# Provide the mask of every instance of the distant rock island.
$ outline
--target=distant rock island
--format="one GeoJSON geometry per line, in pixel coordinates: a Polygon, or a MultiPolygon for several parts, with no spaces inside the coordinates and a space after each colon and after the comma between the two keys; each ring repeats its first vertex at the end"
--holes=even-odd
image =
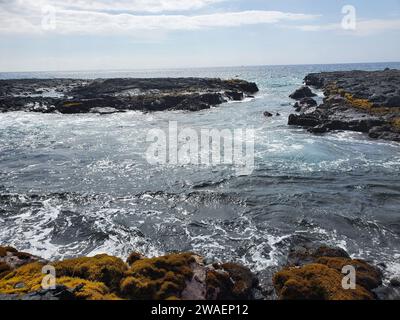
{"type": "Polygon", "coordinates": [[[145,78],[141,79],[127,78],[84,80],[70,79],[36,79],[0,80],[0,112],[17,111],[29,111],[33,112],[70,114],[85,113],[95,113],[106,114],[130,110],[151,111],[180,110],[195,111],[212,108],[230,100],[239,101],[254,94],[259,91],[257,84],[238,79],[228,80],[205,78],[145,78]]]}
{"type": "Polygon", "coordinates": [[[400,70],[386,69],[382,71],[353,71],[312,73],[305,77],[305,85],[289,96],[297,101],[294,106],[298,114],[292,114],[289,118],[289,125],[295,125],[307,128],[310,132],[319,134],[335,130],[347,130],[367,133],[371,138],[388,140],[400,142],[400,70]],[[313,98],[315,95],[309,86],[323,91],[325,96],[322,104],[318,106],[313,98]]]}

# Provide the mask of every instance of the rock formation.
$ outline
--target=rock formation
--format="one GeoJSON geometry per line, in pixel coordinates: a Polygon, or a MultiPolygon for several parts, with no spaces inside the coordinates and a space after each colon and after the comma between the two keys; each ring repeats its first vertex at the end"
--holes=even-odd
{"type": "Polygon", "coordinates": [[[370,72],[364,71],[329,72],[310,74],[305,77],[305,84],[324,91],[325,97],[323,103],[317,107],[309,98],[311,88],[303,87],[290,96],[299,101],[295,104],[296,110],[299,114],[292,114],[289,118],[289,125],[303,126],[313,133],[323,133],[335,130],[346,130],[367,133],[372,139],[382,139],[400,142],[400,70],[384,69],[386,70],[370,72]],[[301,99],[305,92],[309,97],[301,99]]]}

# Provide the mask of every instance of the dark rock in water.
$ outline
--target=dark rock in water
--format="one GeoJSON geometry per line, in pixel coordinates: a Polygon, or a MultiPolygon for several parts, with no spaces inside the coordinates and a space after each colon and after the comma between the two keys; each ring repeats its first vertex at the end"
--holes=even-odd
{"type": "Polygon", "coordinates": [[[240,101],[244,99],[244,95],[243,92],[233,91],[228,91],[224,93],[226,94],[225,95],[231,99],[231,100],[236,101],[240,101]]]}
{"type": "Polygon", "coordinates": [[[382,285],[382,274],[379,269],[362,260],[350,258],[346,251],[340,248],[334,248],[307,243],[299,246],[292,249],[289,254],[287,267],[278,272],[274,276],[274,283],[275,289],[280,299],[287,300],[309,299],[316,300],[369,300],[376,299],[373,290],[382,285]],[[356,272],[356,288],[349,290],[343,288],[342,283],[344,276],[342,271],[345,266],[351,266],[355,268],[356,272]]]}
{"type": "Polygon", "coordinates": [[[399,287],[387,286],[382,286],[378,288],[373,290],[373,291],[376,296],[378,300],[400,300],[400,289],[399,287]]]}
{"type": "Polygon", "coordinates": [[[258,92],[257,84],[238,79],[230,80],[199,78],[170,78],[136,79],[126,78],[128,79],[106,79],[88,80],[56,79],[0,80],[0,112],[17,111],[27,111],[47,113],[56,112],[64,114],[95,113],[108,114],[126,110],[154,111],[177,110],[197,111],[210,108],[221,104],[229,100],[239,101],[258,92]]]}
{"type": "Polygon", "coordinates": [[[317,134],[321,134],[325,133],[329,131],[328,127],[326,125],[322,124],[323,125],[318,125],[314,127],[308,129],[309,132],[317,134]]]}
{"type": "Polygon", "coordinates": [[[311,86],[316,88],[319,89],[323,87],[324,85],[324,78],[319,76],[319,74],[310,74],[305,77],[304,82],[307,86],[311,86]]]}
{"type": "MultiPolygon", "coordinates": [[[[306,75],[305,84],[324,90],[325,97],[323,104],[317,107],[310,106],[310,102],[300,100],[295,104],[296,112],[305,113],[297,116],[289,115],[289,125],[295,125],[307,128],[310,133],[323,133],[336,130],[345,130],[366,133],[373,139],[382,139],[400,142],[400,70],[390,70],[369,72],[363,71],[325,72],[306,75]]],[[[295,97],[300,97],[305,87],[301,87],[295,97]]]]}
{"type": "Polygon", "coordinates": [[[296,112],[305,112],[311,108],[315,107],[317,106],[317,102],[313,99],[311,98],[302,98],[301,100],[296,102],[293,107],[296,109],[296,112]]]}
{"type": "Polygon", "coordinates": [[[289,116],[289,120],[288,124],[291,125],[301,126],[306,127],[313,127],[318,126],[321,122],[320,118],[316,116],[312,115],[297,115],[293,114],[289,116]]]}
{"type": "Polygon", "coordinates": [[[394,129],[389,125],[385,125],[381,126],[376,126],[370,129],[369,132],[369,137],[375,139],[381,139],[395,141],[400,142],[400,132],[394,129]]]}
{"type": "Polygon", "coordinates": [[[304,98],[307,98],[316,96],[316,94],[314,94],[308,86],[304,86],[299,89],[298,89],[293,93],[292,93],[289,97],[296,100],[300,100],[304,98]]]}
{"type": "Polygon", "coordinates": [[[307,107],[312,107],[317,106],[317,102],[313,99],[311,98],[304,98],[300,100],[300,104],[307,107]]]}
{"type": "Polygon", "coordinates": [[[291,266],[301,266],[315,261],[315,259],[322,257],[336,257],[349,259],[350,257],[348,253],[344,249],[337,247],[322,246],[318,244],[310,243],[305,243],[296,246],[290,249],[288,257],[287,264],[291,266]]]}
{"type": "Polygon", "coordinates": [[[267,117],[273,117],[273,114],[267,111],[265,113],[264,111],[264,116],[267,117]]]}
{"type": "Polygon", "coordinates": [[[400,277],[395,277],[397,278],[392,278],[390,281],[390,285],[394,287],[400,287],[400,277]]]}

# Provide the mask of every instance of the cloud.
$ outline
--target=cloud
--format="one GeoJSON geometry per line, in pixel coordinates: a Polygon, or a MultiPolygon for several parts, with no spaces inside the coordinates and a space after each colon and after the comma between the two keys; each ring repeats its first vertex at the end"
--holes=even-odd
{"type": "MultiPolygon", "coordinates": [[[[132,1],[122,0],[116,2],[111,6],[110,1],[101,0],[93,1],[84,1],[74,0],[62,1],[63,4],[55,7],[55,29],[49,32],[49,28],[43,28],[43,22],[51,22],[51,7],[45,6],[51,1],[45,0],[14,0],[5,5],[5,0],[0,0],[0,33],[7,34],[41,34],[50,32],[58,34],[83,34],[92,35],[96,34],[107,35],[127,35],[152,30],[170,31],[179,30],[197,30],[206,28],[229,27],[235,27],[247,25],[266,24],[274,24],[282,22],[313,20],[316,16],[298,13],[292,13],[277,11],[265,11],[259,10],[191,15],[176,14],[137,14],[129,12],[118,12],[104,11],[112,8],[117,9],[147,11],[161,11],[176,10],[181,5],[180,10],[187,10],[195,8],[200,8],[223,0],[136,0],[132,1]]],[[[50,3],[57,4],[62,2],[55,0],[50,3]]]]}
{"type": "Polygon", "coordinates": [[[196,10],[215,4],[226,1],[228,0],[0,0],[0,5],[5,6],[19,8],[34,8],[39,9],[42,7],[51,5],[61,10],[67,10],[65,9],[84,11],[105,11],[116,12],[120,11],[157,13],[171,11],[179,11],[196,10]]]}
{"type": "Polygon", "coordinates": [[[340,23],[333,24],[315,25],[316,24],[304,25],[293,26],[290,28],[294,28],[303,31],[311,32],[332,31],[340,32],[341,34],[345,34],[357,36],[368,36],[393,31],[400,31],[400,19],[373,19],[369,20],[361,20],[357,21],[355,30],[348,30],[344,29],[340,23]]]}

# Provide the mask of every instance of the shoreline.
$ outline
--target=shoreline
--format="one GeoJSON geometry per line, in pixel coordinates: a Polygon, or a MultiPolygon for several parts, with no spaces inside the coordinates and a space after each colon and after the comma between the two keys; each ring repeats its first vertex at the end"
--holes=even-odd
{"type": "Polygon", "coordinates": [[[202,257],[191,252],[175,253],[153,258],[147,258],[136,252],[131,253],[125,262],[117,257],[101,254],[91,257],[82,257],[50,262],[8,246],[0,247],[0,300],[198,300],[212,301],[229,300],[365,300],[394,299],[400,298],[400,279],[393,277],[388,285],[383,284],[383,266],[376,267],[363,260],[351,258],[346,251],[340,248],[310,243],[304,243],[291,248],[285,265],[271,276],[272,288],[265,287],[265,282],[246,267],[236,263],[219,263],[207,261],[202,257]],[[346,278],[348,268],[356,270],[355,285],[350,289],[344,287],[343,283],[346,278]],[[42,287],[49,283],[49,287],[42,287]]]}

